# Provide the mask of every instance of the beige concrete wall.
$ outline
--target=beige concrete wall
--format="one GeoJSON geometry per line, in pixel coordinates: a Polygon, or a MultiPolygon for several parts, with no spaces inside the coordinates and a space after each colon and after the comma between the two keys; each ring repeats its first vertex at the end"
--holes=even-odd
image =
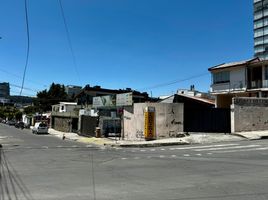
{"type": "Polygon", "coordinates": [[[134,105],[133,113],[129,111],[124,110],[124,138],[128,140],[144,140],[144,109],[148,106],[155,107],[156,125],[156,138],[158,139],[162,138],[175,137],[176,134],[183,132],[183,104],[179,103],[168,104],[166,103],[138,103],[134,105]]]}
{"type": "Polygon", "coordinates": [[[230,108],[232,104],[232,99],[235,97],[247,97],[250,95],[247,93],[239,93],[235,94],[227,94],[217,95],[216,98],[216,108],[230,108]]]}
{"type": "Polygon", "coordinates": [[[268,99],[266,98],[234,98],[231,110],[231,130],[234,134],[234,132],[251,131],[268,130],[268,99]]]}

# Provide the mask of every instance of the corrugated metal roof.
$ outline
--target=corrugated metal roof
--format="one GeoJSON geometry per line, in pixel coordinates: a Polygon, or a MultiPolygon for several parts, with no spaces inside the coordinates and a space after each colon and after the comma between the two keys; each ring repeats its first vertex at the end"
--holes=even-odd
{"type": "Polygon", "coordinates": [[[244,65],[249,63],[253,61],[260,61],[260,60],[257,56],[257,58],[250,59],[242,61],[235,62],[225,63],[215,66],[212,67],[207,70],[212,71],[214,70],[227,68],[241,66],[239,65],[244,65]]]}

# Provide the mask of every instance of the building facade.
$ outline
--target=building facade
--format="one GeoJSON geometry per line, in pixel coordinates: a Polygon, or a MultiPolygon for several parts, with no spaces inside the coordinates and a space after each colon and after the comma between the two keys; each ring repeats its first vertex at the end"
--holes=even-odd
{"type": "Polygon", "coordinates": [[[3,83],[0,83],[0,97],[4,98],[8,98],[10,95],[10,87],[9,83],[5,82],[1,82],[3,83]]]}
{"type": "Polygon", "coordinates": [[[264,97],[264,98],[268,97],[268,60],[259,60],[258,58],[254,58],[254,59],[237,62],[231,63],[222,64],[214,67],[208,68],[212,76],[211,93],[216,96],[216,107],[221,108],[229,108],[232,103],[232,98],[237,97],[255,97],[257,98],[264,97]]]}
{"type": "Polygon", "coordinates": [[[254,51],[255,57],[259,57],[262,60],[268,60],[268,0],[254,0],[254,51]]]}
{"type": "Polygon", "coordinates": [[[65,85],[65,92],[67,93],[68,97],[72,98],[73,97],[74,97],[82,91],[82,87],[80,86],[71,85],[67,85],[66,87],[65,85]]]}

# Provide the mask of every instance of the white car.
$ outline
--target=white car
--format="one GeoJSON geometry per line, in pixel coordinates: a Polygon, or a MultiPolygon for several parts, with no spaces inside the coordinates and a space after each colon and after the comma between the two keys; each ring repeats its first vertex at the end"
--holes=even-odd
{"type": "Polygon", "coordinates": [[[32,129],[32,133],[37,134],[48,134],[48,128],[47,124],[46,124],[42,122],[39,122],[35,123],[35,124],[32,129]]]}

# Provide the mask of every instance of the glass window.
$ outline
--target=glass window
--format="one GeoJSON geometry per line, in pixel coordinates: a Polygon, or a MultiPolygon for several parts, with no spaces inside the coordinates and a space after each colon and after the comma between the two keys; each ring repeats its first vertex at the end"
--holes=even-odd
{"type": "Polygon", "coordinates": [[[257,29],[259,30],[255,30],[254,33],[254,37],[258,37],[263,35],[263,29],[257,29]]]}
{"type": "Polygon", "coordinates": [[[268,80],[268,65],[266,65],[265,68],[265,80],[268,80]]]}
{"type": "Polygon", "coordinates": [[[230,82],[230,75],[229,71],[223,71],[225,72],[221,72],[215,73],[213,75],[213,83],[215,84],[222,83],[226,83],[230,82]]]}

